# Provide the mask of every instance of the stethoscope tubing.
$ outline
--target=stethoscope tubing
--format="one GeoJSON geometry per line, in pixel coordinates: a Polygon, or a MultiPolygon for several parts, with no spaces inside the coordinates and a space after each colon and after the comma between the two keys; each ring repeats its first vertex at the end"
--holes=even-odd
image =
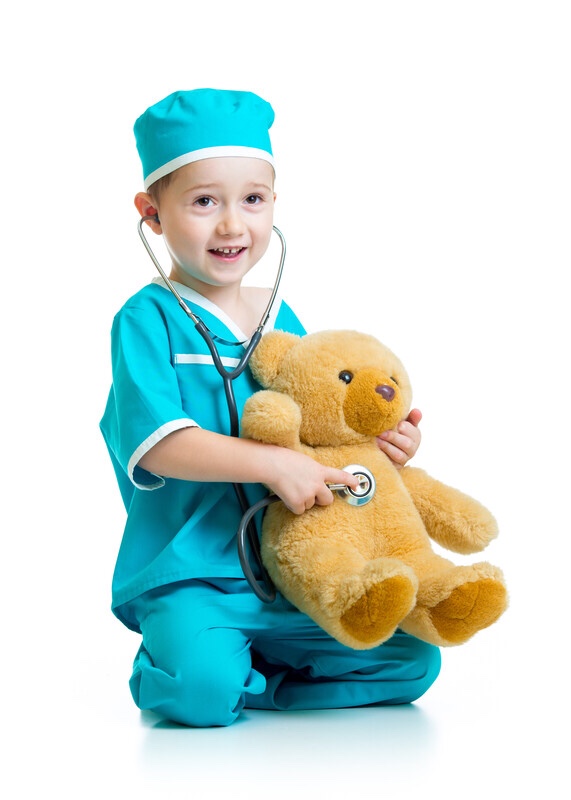
{"type": "MultiPolygon", "coordinates": [[[[233,381],[242,374],[260,340],[272,310],[278,291],[282,276],[286,253],[285,237],[277,227],[273,225],[273,230],[281,241],[281,253],[276,277],[269,301],[263,313],[258,326],[251,338],[243,342],[227,342],[213,335],[201,319],[193,313],[166,274],[155,255],[145,235],[143,227],[147,221],[156,220],[156,216],[143,216],[138,223],[138,232],[148,254],[167,287],[175,297],[183,311],[190,318],[209,349],[215,366],[222,379],[228,408],[231,436],[239,437],[239,421],[233,385],[233,381]],[[224,365],[215,344],[215,339],[222,343],[245,346],[244,351],[236,366],[232,369],[227,369],[224,365]]],[[[237,544],[240,563],[245,576],[257,597],[268,604],[275,600],[276,592],[274,585],[263,564],[260,551],[258,534],[254,522],[255,514],[261,509],[279,498],[274,495],[270,495],[250,507],[242,484],[234,483],[233,486],[243,514],[237,535],[237,544]],[[252,570],[247,553],[247,541],[261,574],[261,579],[268,588],[264,589],[252,570]]]]}
{"type": "MultiPolygon", "coordinates": [[[[259,599],[266,603],[272,603],[276,597],[276,589],[262,561],[256,527],[252,524],[256,514],[269,505],[280,500],[279,496],[270,494],[246,509],[242,517],[237,533],[237,542],[239,558],[242,570],[253,591],[259,599]],[[262,575],[262,579],[268,588],[264,589],[252,569],[248,556],[248,542],[262,575]],[[253,540],[252,530],[256,534],[253,540]]],[[[237,487],[242,488],[241,484],[233,484],[237,487]]]]}

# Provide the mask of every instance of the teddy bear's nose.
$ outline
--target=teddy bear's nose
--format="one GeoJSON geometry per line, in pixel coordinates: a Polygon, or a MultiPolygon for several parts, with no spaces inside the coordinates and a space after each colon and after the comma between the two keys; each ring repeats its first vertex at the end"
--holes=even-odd
{"type": "Polygon", "coordinates": [[[394,398],[395,392],[394,388],[388,385],[378,385],[375,390],[377,394],[378,392],[385,400],[390,401],[394,398]]]}

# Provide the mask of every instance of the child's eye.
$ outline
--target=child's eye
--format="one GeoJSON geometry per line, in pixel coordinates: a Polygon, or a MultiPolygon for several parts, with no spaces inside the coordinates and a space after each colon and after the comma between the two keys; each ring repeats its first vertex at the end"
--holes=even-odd
{"type": "Polygon", "coordinates": [[[204,197],[200,197],[195,200],[196,205],[197,205],[204,208],[208,207],[212,202],[211,198],[206,196],[202,196],[204,197]]]}
{"type": "Polygon", "coordinates": [[[251,205],[256,204],[262,201],[261,195],[253,194],[246,197],[245,200],[246,203],[251,205]]]}

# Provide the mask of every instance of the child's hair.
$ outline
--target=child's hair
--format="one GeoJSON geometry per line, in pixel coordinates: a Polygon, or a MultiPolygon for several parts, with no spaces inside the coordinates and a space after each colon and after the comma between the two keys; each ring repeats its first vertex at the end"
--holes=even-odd
{"type": "Polygon", "coordinates": [[[161,194],[164,192],[170,183],[174,173],[168,173],[154,182],[148,189],[147,191],[154,205],[157,205],[160,201],[161,194]]]}

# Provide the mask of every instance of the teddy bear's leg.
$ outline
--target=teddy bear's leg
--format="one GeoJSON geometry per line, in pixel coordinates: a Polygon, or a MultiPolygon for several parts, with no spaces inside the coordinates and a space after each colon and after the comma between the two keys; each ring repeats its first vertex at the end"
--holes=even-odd
{"type": "Polygon", "coordinates": [[[283,540],[277,542],[278,550],[267,549],[263,552],[265,565],[280,592],[340,642],[355,649],[366,649],[376,646],[389,638],[401,621],[414,606],[418,582],[414,572],[399,560],[384,558],[368,561],[348,542],[322,540],[297,541],[285,549],[283,540]]]}
{"type": "Polygon", "coordinates": [[[392,570],[386,559],[382,559],[382,563],[373,562],[369,565],[370,576],[363,574],[362,592],[358,598],[343,614],[340,619],[341,625],[351,639],[351,647],[362,648],[377,646],[392,636],[401,620],[407,615],[414,604],[416,582],[408,575],[402,573],[402,565],[398,564],[395,574],[390,574],[392,570]]]}
{"type": "Polygon", "coordinates": [[[460,645],[477,633],[494,623],[507,608],[507,592],[501,571],[487,562],[466,566],[456,566],[444,559],[439,559],[441,570],[423,580],[421,575],[416,607],[401,624],[402,629],[428,642],[442,646],[460,645]]]}

